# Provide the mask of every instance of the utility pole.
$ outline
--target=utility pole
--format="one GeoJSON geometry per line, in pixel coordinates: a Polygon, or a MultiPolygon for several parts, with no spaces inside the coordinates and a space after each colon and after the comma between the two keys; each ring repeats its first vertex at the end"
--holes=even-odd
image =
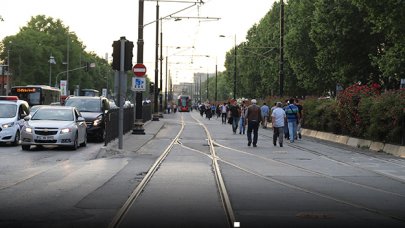
{"type": "Polygon", "coordinates": [[[207,71],[207,78],[206,83],[207,87],[206,85],[207,91],[207,99],[209,102],[209,75],[207,71]]]}
{"type": "Polygon", "coordinates": [[[163,65],[163,35],[162,31],[163,27],[162,20],[160,20],[161,22],[160,43],[160,71],[159,92],[159,118],[163,118],[163,102],[162,104],[163,91],[162,80],[163,68],[162,63],[163,65]]]}
{"type": "Polygon", "coordinates": [[[217,69],[217,64],[216,62],[215,69],[215,102],[217,102],[217,72],[218,74],[217,69]]]}
{"type": "Polygon", "coordinates": [[[156,37],[155,56],[155,77],[154,96],[154,104],[152,121],[159,121],[158,110],[158,96],[159,92],[158,85],[158,62],[159,38],[159,1],[157,1],[156,8],[156,37]]]}
{"type": "Polygon", "coordinates": [[[237,72],[236,74],[237,68],[237,52],[236,37],[236,33],[235,36],[235,43],[234,58],[234,78],[233,87],[234,85],[233,92],[233,99],[237,100],[236,99],[236,78],[237,72]]]}
{"type": "Polygon", "coordinates": [[[280,11],[280,57],[279,81],[280,96],[281,98],[284,94],[284,71],[283,66],[284,68],[284,50],[283,52],[284,44],[284,4],[283,0],[281,0],[280,11]]]}
{"type": "MultiPolygon", "coordinates": [[[[144,22],[144,0],[139,0],[139,4],[138,25],[138,31],[137,52],[137,63],[142,64],[143,64],[143,56],[144,42],[143,38],[144,22]]],[[[144,135],[145,133],[143,126],[143,119],[142,112],[143,114],[142,100],[143,100],[142,96],[142,92],[133,92],[137,94],[136,95],[135,108],[136,106],[135,115],[135,120],[133,125],[132,134],[140,134],[144,135]]]]}

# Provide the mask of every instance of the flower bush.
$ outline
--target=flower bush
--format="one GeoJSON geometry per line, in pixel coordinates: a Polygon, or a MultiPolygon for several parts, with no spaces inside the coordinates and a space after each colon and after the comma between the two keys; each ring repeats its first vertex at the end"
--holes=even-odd
{"type": "Polygon", "coordinates": [[[366,127],[368,123],[369,125],[367,116],[362,117],[359,108],[361,101],[366,98],[373,98],[379,95],[379,89],[374,86],[364,85],[355,84],[345,89],[338,97],[337,109],[339,118],[341,122],[342,128],[346,134],[357,137],[364,137],[365,126],[366,127]]]}
{"type": "Polygon", "coordinates": [[[337,99],[330,99],[322,100],[315,98],[308,98],[300,102],[304,108],[304,120],[303,127],[309,129],[347,135],[386,143],[401,144],[405,144],[405,89],[387,92],[380,94],[379,87],[375,85],[354,85],[349,87],[340,94],[337,99]]]}

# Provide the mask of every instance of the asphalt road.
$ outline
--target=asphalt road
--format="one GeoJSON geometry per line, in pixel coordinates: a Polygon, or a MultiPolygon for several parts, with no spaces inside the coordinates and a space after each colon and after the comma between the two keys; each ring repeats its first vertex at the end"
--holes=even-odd
{"type": "Polygon", "coordinates": [[[233,134],[229,124],[223,125],[219,119],[205,119],[196,112],[171,114],[156,122],[150,122],[145,126],[146,135],[125,135],[124,150],[106,148],[100,152],[101,144],[90,143],[87,147],[74,151],[50,148],[25,152],[20,147],[0,146],[0,227],[107,227],[154,162],[167,147],[181,128],[180,122],[182,115],[185,125],[183,133],[140,196],[131,206],[119,227],[229,227],[213,172],[207,137],[198,120],[209,129],[236,220],[241,227],[405,227],[405,159],[307,138],[292,144],[286,142],[283,148],[272,146],[272,129],[259,129],[258,148],[248,147],[246,135],[233,134]]]}

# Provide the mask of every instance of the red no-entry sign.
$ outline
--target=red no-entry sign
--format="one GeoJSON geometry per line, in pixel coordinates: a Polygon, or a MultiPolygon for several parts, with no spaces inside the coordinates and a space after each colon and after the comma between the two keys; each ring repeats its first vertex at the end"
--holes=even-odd
{"type": "Polygon", "coordinates": [[[132,70],[135,75],[136,76],[140,77],[145,76],[146,72],[146,68],[145,65],[141,64],[142,63],[138,63],[134,65],[132,69],[132,70]]]}

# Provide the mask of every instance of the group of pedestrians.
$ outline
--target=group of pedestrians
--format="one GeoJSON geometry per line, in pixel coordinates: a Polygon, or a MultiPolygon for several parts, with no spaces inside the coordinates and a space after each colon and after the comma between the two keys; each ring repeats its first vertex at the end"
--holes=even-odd
{"type": "Polygon", "coordinates": [[[239,128],[239,134],[247,134],[248,146],[257,147],[258,137],[258,132],[260,125],[265,129],[270,121],[273,129],[273,142],[274,146],[277,146],[277,140],[279,146],[283,148],[283,140],[284,138],[288,140],[292,143],[297,139],[301,139],[301,133],[300,128],[303,116],[302,117],[303,109],[297,99],[292,98],[284,104],[281,102],[276,102],[273,107],[269,108],[265,102],[261,107],[257,105],[257,100],[253,98],[248,106],[248,100],[243,100],[239,105],[235,99],[233,99],[228,103],[224,103],[216,106],[214,113],[217,113],[217,117],[221,116],[222,124],[231,124],[233,134],[237,134],[239,128]]]}

